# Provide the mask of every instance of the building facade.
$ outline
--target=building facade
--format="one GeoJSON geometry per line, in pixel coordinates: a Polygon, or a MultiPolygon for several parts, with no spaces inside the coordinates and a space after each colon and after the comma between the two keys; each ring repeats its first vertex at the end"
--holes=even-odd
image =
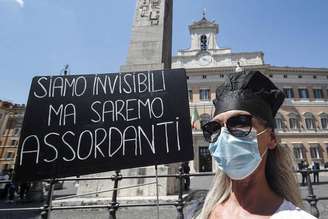
{"type": "Polygon", "coordinates": [[[1,171],[5,170],[14,169],[15,159],[17,152],[20,134],[22,126],[25,109],[25,105],[14,104],[9,102],[0,100],[0,169],[1,171]]]}
{"type": "MultiPolygon", "coordinates": [[[[190,109],[190,113],[200,115],[193,129],[193,143],[195,157],[191,167],[194,172],[201,172],[214,171],[216,167],[208,151],[208,143],[204,140],[200,127],[202,123],[211,119],[214,111],[212,101],[215,97],[216,88],[224,79],[224,75],[233,72],[238,68],[247,69],[257,69],[269,77],[281,89],[286,93],[286,98],[275,119],[276,127],[275,131],[279,138],[282,145],[287,147],[292,151],[296,162],[305,161],[310,164],[315,161],[323,165],[328,162],[328,68],[282,67],[265,64],[263,51],[235,53],[229,48],[221,48],[218,42],[219,24],[208,20],[204,14],[201,20],[189,25],[191,44],[189,49],[181,50],[172,59],[172,68],[186,68],[190,109]]],[[[14,104],[0,100],[0,170],[13,168],[25,109],[24,105],[14,104]]],[[[138,174],[144,175],[145,173],[138,172],[138,174]]]]}
{"type": "Polygon", "coordinates": [[[218,43],[219,26],[214,22],[207,20],[204,14],[201,20],[190,25],[189,27],[191,42],[190,49],[180,50],[172,60],[172,68],[185,68],[187,72],[189,100],[190,104],[190,113],[199,116],[193,130],[193,143],[195,157],[192,165],[195,172],[201,172],[214,171],[216,167],[208,151],[208,144],[204,139],[200,128],[201,124],[211,119],[214,111],[212,101],[215,97],[215,91],[217,86],[223,82],[224,75],[241,69],[255,69],[259,70],[272,80],[287,96],[275,119],[276,133],[279,138],[282,145],[287,147],[292,151],[296,162],[304,161],[311,165],[314,162],[319,162],[322,166],[328,162],[328,68],[284,67],[274,66],[264,63],[264,54],[260,51],[252,52],[234,53],[230,48],[221,48],[218,43]]]}

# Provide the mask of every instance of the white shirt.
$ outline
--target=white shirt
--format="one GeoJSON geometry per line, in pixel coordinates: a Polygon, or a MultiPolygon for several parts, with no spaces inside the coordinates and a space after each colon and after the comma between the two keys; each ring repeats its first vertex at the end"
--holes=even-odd
{"type": "Polygon", "coordinates": [[[316,217],[315,217],[301,209],[297,207],[292,203],[286,200],[285,199],[278,209],[271,217],[271,219],[316,219],[316,217]]]}

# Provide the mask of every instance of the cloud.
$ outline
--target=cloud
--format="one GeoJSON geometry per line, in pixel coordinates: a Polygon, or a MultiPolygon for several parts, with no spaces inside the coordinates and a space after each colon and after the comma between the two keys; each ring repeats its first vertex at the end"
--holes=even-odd
{"type": "Polygon", "coordinates": [[[17,2],[22,9],[24,6],[24,1],[22,0],[15,0],[16,2],[16,4],[17,2]]]}
{"type": "Polygon", "coordinates": [[[0,0],[0,3],[5,2],[9,2],[18,4],[20,8],[23,8],[24,6],[24,1],[26,0],[0,0]]]}

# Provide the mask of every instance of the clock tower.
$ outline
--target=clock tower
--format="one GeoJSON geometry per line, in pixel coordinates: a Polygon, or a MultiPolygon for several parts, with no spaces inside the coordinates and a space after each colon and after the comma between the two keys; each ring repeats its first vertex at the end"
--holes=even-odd
{"type": "Polygon", "coordinates": [[[205,11],[204,10],[202,18],[198,21],[194,22],[189,26],[190,38],[190,48],[178,51],[176,56],[172,57],[172,68],[195,68],[218,67],[227,67],[236,66],[239,62],[241,66],[252,65],[264,65],[263,52],[251,52],[233,53],[230,48],[221,48],[218,43],[219,25],[215,21],[211,21],[207,19],[205,11]]]}

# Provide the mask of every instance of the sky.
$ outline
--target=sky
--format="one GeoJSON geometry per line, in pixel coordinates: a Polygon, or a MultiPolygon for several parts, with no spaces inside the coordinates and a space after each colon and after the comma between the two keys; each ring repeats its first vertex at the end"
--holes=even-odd
{"type": "MultiPolygon", "coordinates": [[[[59,75],[65,64],[69,64],[71,74],[100,73],[117,72],[126,59],[127,55],[132,23],[135,10],[135,0],[29,0],[0,0],[0,99],[22,104],[27,102],[28,94],[32,77],[43,75],[59,75]]],[[[219,25],[218,45],[223,48],[231,48],[233,52],[243,52],[260,51],[264,52],[265,63],[277,66],[306,67],[323,67],[328,68],[328,12],[328,0],[322,0],[187,0],[174,0],[173,25],[173,56],[180,49],[189,48],[190,40],[188,25],[202,18],[202,10],[206,7],[207,19],[216,21],[219,25]]]]}

